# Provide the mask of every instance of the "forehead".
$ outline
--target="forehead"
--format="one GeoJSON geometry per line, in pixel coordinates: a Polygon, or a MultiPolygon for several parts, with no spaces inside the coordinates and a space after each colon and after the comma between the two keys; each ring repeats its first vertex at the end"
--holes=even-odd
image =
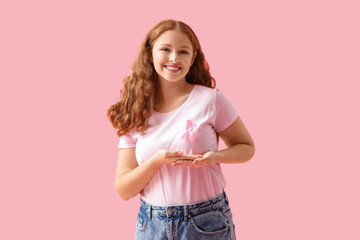
{"type": "Polygon", "coordinates": [[[179,31],[173,30],[168,30],[160,35],[155,41],[154,46],[164,45],[168,45],[176,47],[187,47],[192,49],[192,44],[188,36],[184,33],[179,31]]]}

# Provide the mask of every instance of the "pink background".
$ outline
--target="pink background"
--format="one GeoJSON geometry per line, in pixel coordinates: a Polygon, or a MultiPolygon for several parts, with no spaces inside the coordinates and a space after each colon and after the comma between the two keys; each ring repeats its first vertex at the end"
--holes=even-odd
{"type": "Polygon", "coordinates": [[[118,98],[123,76],[131,73],[131,66],[146,32],[160,20],[174,18],[188,23],[197,34],[218,86],[234,104],[255,141],[257,150],[253,160],[245,164],[222,166],[228,183],[227,190],[233,211],[238,239],[254,240],[273,239],[279,240],[300,239],[360,239],[359,153],[358,149],[360,129],[359,98],[360,63],[359,8],[358,1],[305,0],[299,1],[215,1],[150,1],[122,3],[118,1],[19,1],[13,0],[0,3],[1,151],[0,239],[88,239],[133,239],[139,202],[138,198],[124,202],[115,194],[114,185],[118,138],[106,117],[106,110],[118,98]]]}

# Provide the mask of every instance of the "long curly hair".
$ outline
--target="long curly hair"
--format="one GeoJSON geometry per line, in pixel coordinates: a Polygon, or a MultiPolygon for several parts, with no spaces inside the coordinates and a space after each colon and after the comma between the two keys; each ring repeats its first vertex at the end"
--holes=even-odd
{"type": "Polygon", "coordinates": [[[171,30],[181,31],[187,35],[192,43],[193,49],[197,54],[195,59],[185,78],[188,83],[206,86],[211,88],[215,88],[216,82],[209,72],[209,66],[202,51],[198,38],[190,27],[182,22],[171,19],[161,21],[150,30],[143,41],[137,57],[132,67],[133,72],[130,76],[126,76],[123,80],[124,85],[122,90],[120,90],[120,100],[111,106],[107,111],[107,116],[113,126],[117,131],[117,136],[123,136],[130,130],[135,127],[137,132],[145,131],[148,127],[148,122],[153,112],[153,108],[156,98],[159,85],[158,77],[152,62],[150,60],[152,56],[152,49],[157,38],[166,31],[171,30]]]}

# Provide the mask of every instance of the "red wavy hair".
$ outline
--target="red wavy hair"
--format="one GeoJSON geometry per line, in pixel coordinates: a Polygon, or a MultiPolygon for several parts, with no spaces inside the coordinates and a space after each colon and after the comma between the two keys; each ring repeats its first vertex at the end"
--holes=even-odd
{"type": "Polygon", "coordinates": [[[147,34],[143,41],[137,58],[132,67],[133,72],[130,76],[126,76],[123,80],[124,86],[120,93],[120,101],[112,105],[107,111],[107,116],[115,129],[117,129],[117,136],[124,136],[130,129],[135,128],[138,132],[145,131],[148,127],[148,122],[152,114],[159,83],[157,74],[153,65],[150,60],[152,53],[152,48],[157,38],[166,31],[171,30],[176,30],[185,33],[189,38],[192,44],[194,52],[198,52],[194,62],[185,78],[188,83],[206,86],[211,88],[215,88],[216,82],[209,72],[209,66],[202,51],[198,38],[190,27],[183,22],[170,19],[162,21],[152,28],[147,34]]]}

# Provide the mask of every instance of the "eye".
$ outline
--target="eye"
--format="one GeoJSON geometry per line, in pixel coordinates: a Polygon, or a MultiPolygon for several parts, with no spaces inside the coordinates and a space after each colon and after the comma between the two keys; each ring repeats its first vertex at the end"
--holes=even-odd
{"type": "Polygon", "coordinates": [[[180,52],[183,54],[190,54],[186,51],[184,50],[180,52]]]}
{"type": "Polygon", "coordinates": [[[164,51],[168,51],[170,49],[166,48],[162,48],[159,50],[164,51]]]}

